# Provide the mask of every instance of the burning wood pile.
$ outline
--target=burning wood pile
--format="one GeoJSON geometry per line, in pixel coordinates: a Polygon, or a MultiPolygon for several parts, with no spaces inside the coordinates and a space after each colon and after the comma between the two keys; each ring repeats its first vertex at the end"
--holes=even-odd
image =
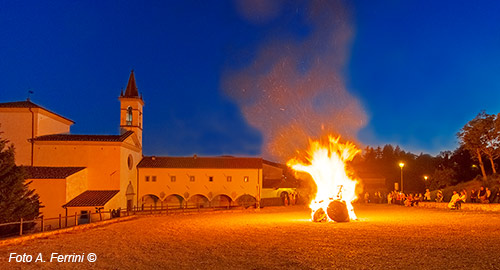
{"type": "Polygon", "coordinates": [[[349,142],[343,143],[339,142],[340,137],[334,138],[329,136],[327,142],[323,143],[319,141],[311,141],[309,150],[307,150],[305,155],[301,158],[307,162],[302,161],[298,158],[291,159],[286,164],[294,170],[310,174],[317,186],[317,192],[315,197],[309,205],[312,211],[312,221],[317,222],[327,221],[344,222],[357,219],[352,203],[357,197],[355,190],[357,181],[349,177],[346,167],[346,162],[352,160],[360,151],[355,145],[349,142]]]}

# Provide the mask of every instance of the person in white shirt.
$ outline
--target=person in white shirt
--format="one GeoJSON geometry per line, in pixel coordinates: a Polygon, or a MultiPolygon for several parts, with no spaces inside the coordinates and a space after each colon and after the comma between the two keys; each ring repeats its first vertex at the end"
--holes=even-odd
{"type": "Polygon", "coordinates": [[[456,207],[456,202],[460,199],[460,195],[455,191],[453,191],[453,195],[448,205],[448,208],[453,209],[457,208],[456,207]]]}

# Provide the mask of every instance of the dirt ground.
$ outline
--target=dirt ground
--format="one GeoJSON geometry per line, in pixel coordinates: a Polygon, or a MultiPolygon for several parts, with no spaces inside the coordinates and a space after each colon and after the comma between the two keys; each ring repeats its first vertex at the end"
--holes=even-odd
{"type": "Polygon", "coordinates": [[[206,213],[186,215],[145,217],[97,228],[51,236],[47,238],[28,241],[21,244],[0,247],[0,269],[153,269],[455,269],[500,269],[500,213],[496,213],[414,208],[386,205],[354,205],[360,220],[347,223],[314,223],[309,221],[309,210],[300,206],[290,207],[265,208],[257,212],[227,213],[206,213]],[[97,261],[91,264],[86,259],[81,263],[48,262],[52,253],[69,254],[96,253],[97,261]],[[46,262],[17,263],[8,261],[11,253],[32,255],[34,260],[40,252],[46,262]]]}

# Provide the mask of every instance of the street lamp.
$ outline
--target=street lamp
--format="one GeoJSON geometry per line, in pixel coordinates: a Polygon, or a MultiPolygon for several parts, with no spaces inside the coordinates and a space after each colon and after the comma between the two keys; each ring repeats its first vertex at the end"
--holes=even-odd
{"type": "Polygon", "coordinates": [[[403,188],[403,168],[405,165],[405,163],[401,162],[400,161],[399,166],[401,169],[401,192],[404,193],[403,188]]]}
{"type": "Polygon", "coordinates": [[[426,181],[428,180],[428,176],[426,174],[424,177],[425,182],[426,181]]]}

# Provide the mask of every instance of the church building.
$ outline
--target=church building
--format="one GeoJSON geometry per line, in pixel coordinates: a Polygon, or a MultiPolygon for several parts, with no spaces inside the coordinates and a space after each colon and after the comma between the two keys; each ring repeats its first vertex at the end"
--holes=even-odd
{"type": "Polygon", "coordinates": [[[144,157],[142,152],[143,114],[144,101],[138,91],[133,70],[125,91],[120,94],[120,135],[90,135],[70,134],[70,128],[73,121],[28,100],[24,101],[0,103],[0,136],[14,144],[16,151],[16,164],[24,166],[31,188],[40,195],[40,200],[45,207],[41,209],[42,214],[47,217],[92,211],[148,206],[162,204],[183,207],[194,205],[232,205],[246,203],[253,201],[258,205],[261,199],[263,181],[269,176],[275,179],[282,177],[282,168],[271,166],[260,158],[226,157],[144,157]]]}
{"type": "Polygon", "coordinates": [[[1,136],[14,144],[16,151],[16,164],[25,166],[31,186],[40,196],[41,201],[44,206],[41,210],[45,216],[54,217],[67,211],[71,213],[98,208],[106,208],[133,207],[135,200],[137,170],[136,166],[142,158],[142,127],[143,107],[144,103],[138,92],[133,71],[132,70],[125,93],[120,94],[120,120],[121,134],[115,135],[79,135],[70,133],[70,127],[74,122],[30,101],[0,103],[0,126],[1,136]]]}

